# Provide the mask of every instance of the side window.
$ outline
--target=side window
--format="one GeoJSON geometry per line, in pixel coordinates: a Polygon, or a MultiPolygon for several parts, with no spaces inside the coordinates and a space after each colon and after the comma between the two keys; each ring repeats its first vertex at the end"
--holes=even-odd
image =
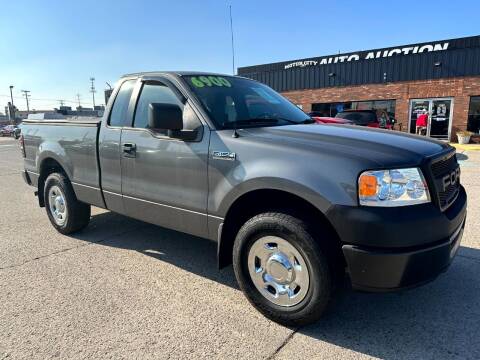
{"type": "Polygon", "coordinates": [[[127,112],[130,100],[134,85],[136,80],[127,80],[122,84],[118,93],[114,101],[109,120],[108,124],[112,126],[124,126],[126,121],[127,112]]]}
{"type": "Polygon", "coordinates": [[[181,102],[172,90],[165,85],[161,84],[144,84],[137,105],[135,112],[134,121],[134,128],[148,128],[148,108],[150,103],[169,103],[178,105],[183,109],[183,105],[181,102]]]}

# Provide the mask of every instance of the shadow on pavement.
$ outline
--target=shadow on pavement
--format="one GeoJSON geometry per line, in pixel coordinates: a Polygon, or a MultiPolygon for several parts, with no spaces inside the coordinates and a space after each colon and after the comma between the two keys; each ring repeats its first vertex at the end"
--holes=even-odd
{"type": "Polygon", "coordinates": [[[236,289],[238,288],[231,266],[221,270],[217,268],[217,245],[212,241],[149,224],[110,212],[107,212],[92,216],[89,226],[80,233],[73,235],[77,239],[102,245],[136,251],[159,260],[164,261],[190,272],[236,289]],[[104,235],[107,228],[111,234],[113,228],[123,229],[117,235],[104,235]]]}
{"type": "Polygon", "coordinates": [[[412,290],[397,293],[375,294],[361,293],[345,290],[336,306],[320,322],[300,330],[301,334],[371,356],[382,358],[416,359],[465,358],[480,359],[480,277],[480,250],[471,248],[461,247],[451,266],[446,273],[440,275],[434,282],[412,290]]]}
{"type": "MultiPolygon", "coordinates": [[[[302,328],[297,332],[315,340],[320,340],[367,355],[383,358],[432,358],[447,357],[480,358],[480,277],[480,250],[471,248],[461,247],[458,254],[449,270],[433,282],[422,287],[398,293],[372,294],[353,292],[345,281],[345,286],[331,311],[318,323],[302,328]]],[[[92,217],[89,227],[74,237],[82,240],[96,242],[100,245],[137,251],[148,256],[166,262],[190,272],[225,285],[238,289],[231,267],[218,271],[216,259],[216,244],[210,241],[148,224],[113,213],[107,212],[92,217]],[[131,230],[101,240],[98,234],[103,227],[120,226],[129,223],[131,230]]]]}

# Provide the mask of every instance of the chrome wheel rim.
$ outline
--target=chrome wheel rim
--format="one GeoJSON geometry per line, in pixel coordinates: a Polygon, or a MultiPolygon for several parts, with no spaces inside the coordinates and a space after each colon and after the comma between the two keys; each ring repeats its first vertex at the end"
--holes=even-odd
{"type": "Polygon", "coordinates": [[[67,215],[67,211],[65,198],[64,194],[61,189],[57,186],[52,186],[49,190],[48,196],[49,198],[49,206],[50,212],[53,217],[56,224],[60,226],[64,225],[66,221],[67,215]]]}
{"type": "Polygon", "coordinates": [[[256,240],[249,250],[248,259],[248,270],[253,283],[257,289],[266,299],[275,304],[280,306],[287,307],[293,306],[301,302],[305,297],[308,291],[309,285],[309,271],[306,263],[303,257],[296,248],[285,239],[275,236],[266,236],[256,240]]]}

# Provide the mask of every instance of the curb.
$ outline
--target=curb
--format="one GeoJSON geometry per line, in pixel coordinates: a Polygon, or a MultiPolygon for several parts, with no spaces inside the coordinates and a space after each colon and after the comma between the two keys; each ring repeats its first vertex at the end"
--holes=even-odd
{"type": "Polygon", "coordinates": [[[470,151],[475,150],[480,150],[480,144],[464,144],[450,143],[450,145],[454,147],[458,150],[466,150],[470,151]]]}

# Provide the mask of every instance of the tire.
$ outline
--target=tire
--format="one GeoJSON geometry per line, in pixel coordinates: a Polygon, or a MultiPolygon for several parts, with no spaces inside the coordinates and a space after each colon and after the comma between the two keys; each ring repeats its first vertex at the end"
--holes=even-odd
{"type": "Polygon", "coordinates": [[[77,232],[81,230],[87,226],[89,222],[91,213],[91,209],[90,205],[78,201],[76,197],[71,184],[67,177],[61,173],[52,173],[47,178],[45,182],[44,191],[45,207],[50,221],[57,231],[63,234],[69,234],[77,232]]]}
{"type": "Polygon", "coordinates": [[[334,281],[335,277],[331,270],[336,268],[327,262],[326,252],[312,236],[305,222],[293,216],[277,212],[261,213],[247,221],[240,229],[235,240],[233,252],[233,264],[235,275],[241,289],[247,298],[263,315],[272,320],[283,325],[296,327],[312,323],[320,319],[330,302],[334,291],[334,281]]]}

